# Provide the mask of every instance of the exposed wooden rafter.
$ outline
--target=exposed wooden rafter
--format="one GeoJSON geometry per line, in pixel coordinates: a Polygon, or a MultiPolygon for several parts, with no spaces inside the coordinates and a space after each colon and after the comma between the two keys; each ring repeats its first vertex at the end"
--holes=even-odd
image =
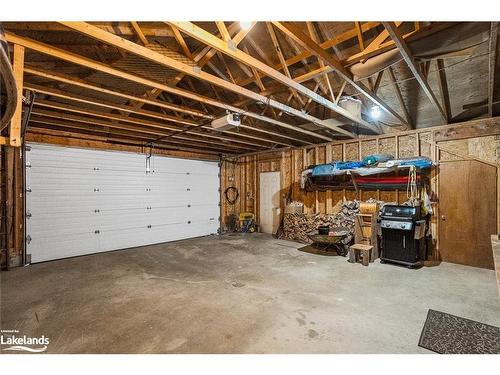
{"type": "Polygon", "coordinates": [[[404,40],[400,32],[394,23],[395,22],[383,22],[384,26],[395,43],[403,58],[415,77],[417,81],[433,105],[438,111],[442,118],[445,124],[448,120],[446,114],[439,103],[423,73],[420,71],[411,51],[404,40]]]}
{"type": "Polygon", "coordinates": [[[27,48],[73,63],[98,71],[147,86],[153,88],[191,99],[198,102],[235,112],[243,113],[247,116],[284,128],[316,138],[327,140],[331,140],[331,138],[300,128],[296,126],[261,115],[250,111],[246,111],[239,108],[213,99],[193,92],[164,84],[142,77],[116,69],[108,65],[52,46],[7,32],[6,33],[6,38],[9,42],[22,45],[27,48]]]}
{"type": "Polygon", "coordinates": [[[139,25],[136,21],[131,21],[131,24],[133,28],[139,39],[143,45],[147,45],[149,43],[146,37],[141,29],[139,25]]]}
{"type": "Polygon", "coordinates": [[[103,126],[107,126],[109,121],[95,119],[94,117],[109,120],[114,124],[113,127],[119,129],[128,129],[132,126],[137,129],[147,130],[155,129],[163,131],[169,130],[173,137],[177,136],[175,133],[183,132],[190,135],[192,140],[201,138],[193,138],[200,136],[217,140],[225,140],[236,143],[235,147],[242,147],[237,144],[248,145],[258,147],[266,147],[259,143],[235,140],[231,138],[225,137],[219,134],[197,133],[195,129],[187,131],[164,124],[147,120],[108,113],[97,111],[91,109],[73,106],[46,100],[37,100],[33,113],[49,117],[53,117],[67,120],[71,120],[79,122],[90,123],[103,126]],[[60,111],[64,111],[79,114],[77,115],[71,115],[60,111]],[[50,111],[40,109],[39,107],[49,108],[50,111]],[[86,117],[79,117],[78,115],[84,115],[86,117]],[[124,122],[128,124],[121,124],[124,122]]]}
{"type": "Polygon", "coordinates": [[[497,57],[497,49],[498,27],[498,22],[491,22],[490,34],[489,49],[489,63],[488,86],[488,116],[493,118],[494,88],[495,90],[495,72],[497,57]]]}
{"type": "MultiPolygon", "coordinates": [[[[373,126],[365,121],[361,121],[352,114],[297,82],[255,58],[236,48],[229,48],[227,43],[190,22],[170,22],[184,32],[210,46],[243,63],[253,67],[292,89],[293,89],[320,104],[345,117],[373,131],[373,126]]],[[[305,119],[308,117],[310,121],[318,125],[324,126],[345,135],[353,136],[351,133],[337,126],[335,126],[306,114],[300,111],[295,110],[291,112],[285,108],[271,104],[274,100],[268,101],[264,98],[259,101],[267,102],[278,110],[284,109],[284,111],[305,119]]]]}
{"type": "MultiPolygon", "coordinates": [[[[120,124],[113,122],[103,121],[69,115],[60,114],[56,112],[51,112],[35,109],[33,113],[34,115],[30,120],[30,126],[34,123],[44,124],[59,127],[66,127],[76,129],[85,129],[90,130],[89,127],[93,125],[92,131],[116,134],[127,135],[134,138],[144,139],[147,143],[160,136],[170,135],[169,132],[155,130],[120,124]]],[[[232,153],[238,150],[249,149],[249,147],[232,145],[221,142],[198,139],[188,136],[176,135],[169,139],[169,143],[174,143],[193,146],[197,147],[210,148],[220,151],[227,148],[232,153]]],[[[159,142],[154,145],[160,145],[163,143],[159,142]]]]}
{"type": "Polygon", "coordinates": [[[375,94],[369,90],[370,89],[360,82],[355,82],[350,72],[345,69],[341,62],[326,51],[318,44],[314,42],[311,38],[304,33],[301,29],[291,22],[274,22],[275,25],[281,30],[299,43],[304,48],[319,57],[337,73],[341,78],[345,80],[358,91],[364,95],[383,110],[394,117],[402,123],[407,125],[406,120],[404,119],[396,112],[385,103],[375,94]]]}
{"type": "MultiPolygon", "coordinates": [[[[195,69],[184,63],[134,43],[102,30],[85,22],[61,22],[68,27],[93,38],[135,54],[146,59],[210,83],[240,95],[245,96],[257,102],[265,102],[269,105],[279,110],[283,110],[286,112],[310,122],[336,131],[341,134],[354,137],[352,133],[336,126],[333,126],[322,120],[291,107],[285,105],[275,100],[269,100],[265,97],[259,94],[203,71],[195,69]]],[[[189,34],[189,28],[183,22],[172,22],[175,26],[184,32],[189,34]]],[[[206,34],[223,43],[227,46],[227,43],[211,34],[206,34]]],[[[320,134],[311,133],[319,138],[320,134]]],[[[235,112],[244,112],[239,108],[235,112]]],[[[234,49],[245,55],[241,50],[234,49]]],[[[279,74],[285,78],[288,79],[285,75],[279,74]]],[[[228,109],[228,105],[223,105],[228,109]]],[[[192,25],[188,21],[187,24],[192,25]]],[[[300,128],[296,128],[298,132],[300,128]]],[[[305,90],[310,90],[304,87],[305,90]]],[[[321,100],[320,97],[316,100],[321,100]]]]}
{"type": "Polygon", "coordinates": [[[215,21],[216,25],[221,35],[223,40],[227,42],[231,40],[231,37],[223,21],[215,21]]]}
{"type": "MultiPolygon", "coordinates": [[[[26,66],[24,70],[26,73],[46,78],[63,83],[68,84],[98,92],[103,93],[122,98],[127,99],[133,102],[139,102],[161,108],[163,108],[178,112],[184,113],[198,117],[209,119],[213,119],[213,116],[204,113],[187,107],[177,105],[164,101],[152,99],[148,99],[143,97],[128,94],[115,90],[108,89],[102,86],[98,86],[80,79],[57,73],[50,72],[39,68],[34,68],[26,66]]],[[[139,107],[133,107],[137,109],[139,107]]]]}
{"type": "MultiPolygon", "coordinates": [[[[115,103],[111,104],[101,101],[96,101],[95,99],[85,98],[75,94],[62,93],[62,91],[42,86],[27,84],[30,89],[46,94],[57,96],[64,99],[75,100],[81,102],[119,110],[126,113],[135,113],[175,122],[183,123],[187,125],[198,126],[198,124],[184,119],[172,118],[172,116],[167,117],[159,113],[149,111],[145,111],[133,106],[119,106],[115,103]]],[[[142,99],[144,98],[132,96],[89,84],[75,78],[71,78],[58,74],[48,72],[26,67],[24,72],[28,73],[84,88],[89,89],[108,94],[133,100],[143,100],[149,104],[169,108],[169,105],[161,101],[142,99]]],[[[288,143],[283,143],[276,140],[272,140],[240,132],[224,131],[224,133],[232,134],[235,138],[247,138],[259,140],[267,142],[288,145],[288,143]]],[[[281,133],[275,133],[242,124],[240,126],[242,129],[264,133],[270,136],[281,138],[288,138],[281,133]]],[[[213,118],[200,112],[195,115],[209,119],[213,118]]],[[[298,139],[289,136],[289,139],[303,143],[298,139]]]]}
{"type": "MultiPolygon", "coordinates": [[[[188,58],[192,58],[194,62],[196,62],[199,67],[202,68],[209,63],[211,58],[215,55],[216,50],[208,47],[203,48],[193,53],[189,49],[184,39],[179,31],[175,28],[174,36],[188,58]]],[[[256,23],[252,23],[248,29],[238,31],[237,23],[232,23],[228,29],[229,33],[234,34],[233,41],[237,46],[251,30],[256,23]]],[[[185,76],[185,74],[181,72],[173,78],[168,80],[166,84],[170,86],[176,86],[185,76]]],[[[153,88],[144,95],[145,98],[153,99],[158,97],[162,92],[160,89],[153,88]]],[[[140,107],[142,104],[138,102],[137,106],[140,107]]]]}
{"type": "Polygon", "coordinates": [[[360,22],[356,21],[355,22],[355,26],[357,33],[358,42],[360,49],[360,51],[364,51],[365,48],[364,43],[361,26],[360,22]]]}
{"type": "MultiPolygon", "coordinates": [[[[71,129],[71,131],[60,129],[48,129],[34,126],[27,135],[27,139],[31,141],[64,144],[71,144],[68,140],[72,138],[78,141],[78,145],[86,147],[93,147],[88,141],[100,141],[102,145],[116,144],[142,146],[143,147],[146,142],[143,140],[127,137],[114,135],[105,135],[101,136],[93,134],[84,133],[83,130],[71,129]],[[51,136],[49,139],[45,136],[51,136]]],[[[221,151],[196,147],[190,147],[179,145],[178,142],[164,142],[157,148],[162,149],[191,152],[193,155],[206,154],[220,157],[221,151]]],[[[239,154],[235,151],[229,152],[226,149],[225,154],[230,155],[239,154]]]]}
{"type": "Polygon", "coordinates": [[[445,69],[444,62],[441,58],[436,60],[438,71],[438,75],[442,107],[443,105],[447,118],[447,122],[451,121],[452,116],[450,100],[449,94],[448,85],[445,69]]]}
{"type": "MultiPolygon", "coordinates": [[[[285,58],[281,49],[281,47],[275,32],[273,28],[272,23],[266,21],[266,26],[277,56],[279,60],[283,70],[285,74],[288,78],[292,79],[290,72],[286,63],[285,58]]],[[[295,89],[291,88],[290,90],[293,95],[302,106],[304,106],[304,102],[295,89]]],[[[251,67],[256,68],[255,66],[251,65],[251,67]]]]}
{"type": "Polygon", "coordinates": [[[406,119],[408,124],[412,127],[412,122],[410,114],[405,103],[399,87],[392,67],[388,66],[389,75],[390,79],[395,91],[397,99],[406,119]]]}
{"type": "MultiPolygon", "coordinates": [[[[364,51],[351,56],[342,61],[345,67],[354,63],[365,60],[378,54],[396,47],[392,40],[382,42],[387,38],[388,34],[387,32],[381,35],[379,40],[374,39],[364,51]]],[[[403,38],[414,39],[419,38],[436,32],[451,26],[449,23],[438,23],[417,31],[412,31],[404,35],[403,38]]],[[[352,29],[334,38],[332,38],[320,44],[321,48],[325,49],[334,48],[339,44],[345,41],[356,37],[356,30],[352,29]]],[[[329,66],[324,67],[320,67],[309,72],[302,82],[316,77],[324,73],[328,73],[335,70],[329,66]]],[[[289,67],[314,54],[307,50],[299,54],[286,60],[286,63],[289,67]]],[[[363,32],[370,30],[379,25],[377,22],[368,22],[361,25],[363,32]]],[[[247,78],[236,82],[241,85],[245,86],[252,82],[252,78],[247,78]]],[[[281,70],[281,64],[274,65],[270,64],[274,69],[281,70]]],[[[249,42],[252,40],[249,37],[249,42]]]]}
{"type": "MultiPolygon", "coordinates": [[[[328,73],[323,73],[322,75],[326,86],[330,95],[332,101],[336,103],[336,100],[330,80],[328,76],[328,73]]],[[[317,43],[320,41],[316,31],[312,22],[307,22],[307,27],[310,35],[313,40],[317,43]]],[[[318,62],[321,68],[325,68],[324,62],[319,58],[318,57],[318,62]]]]}
{"type": "Polygon", "coordinates": [[[158,112],[135,108],[132,106],[124,105],[110,102],[100,99],[92,99],[78,94],[66,92],[57,89],[25,82],[24,87],[29,90],[44,94],[82,103],[115,110],[132,113],[154,118],[160,119],[165,121],[194,126],[198,124],[192,121],[169,115],[160,113],[158,112]]]}
{"type": "Polygon", "coordinates": [[[171,27],[174,34],[174,36],[177,42],[180,46],[184,54],[187,58],[192,59],[193,57],[191,52],[179,30],[173,26],[171,27]]]}

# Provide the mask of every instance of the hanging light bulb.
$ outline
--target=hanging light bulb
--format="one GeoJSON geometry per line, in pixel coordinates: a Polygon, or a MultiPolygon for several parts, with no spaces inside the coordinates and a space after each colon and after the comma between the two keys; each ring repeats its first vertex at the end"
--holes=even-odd
{"type": "Polygon", "coordinates": [[[376,105],[374,105],[373,107],[372,105],[370,112],[370,116],[374,119],[378,119],[380,117],[381,113],[380,107],[376,105]]]}
{"type": "Polygon", "coordinates": [[[240,24],[240,28],[244,30],[249,30],[253,23],[252,21],[240,21],[239,24],[240,24]]]}

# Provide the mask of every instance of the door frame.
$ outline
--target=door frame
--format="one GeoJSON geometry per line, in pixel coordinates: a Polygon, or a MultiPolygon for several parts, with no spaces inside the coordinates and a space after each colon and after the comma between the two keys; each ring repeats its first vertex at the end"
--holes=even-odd
{"type": "Polygon", "coordinates": [[[279,190],[278,188],[279,202],[277,207],[281,210],[280,211],[279,216],[281,221],[283,211],[281,205],[281,200],[282,180],[281,171],[262,171],[258,172],[258,190],[257,188],[258,194],[257,198],[258,206],[257,204],[258,222],[260,227],[261,217],[261,193],[260,195],[261,187],[261,175],[263,174],[267,174],[272,173],[277,174],[277,175],[279,179],[279,190]]]}

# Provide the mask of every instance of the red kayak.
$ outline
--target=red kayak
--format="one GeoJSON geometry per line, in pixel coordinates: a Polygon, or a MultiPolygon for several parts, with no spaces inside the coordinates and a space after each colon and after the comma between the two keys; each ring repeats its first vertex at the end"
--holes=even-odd
{"type": "MultiPolygon", "coordinates": [[[[378,184],[407,184],[410,177],[406,176],[386,177],[356,177],[358,176],[354,177],[356,182],[360,184],[365,184],[369,183],[378,184]]],[[[420,175],[417,175],[417,183],[420,179],[420,175]]]]}

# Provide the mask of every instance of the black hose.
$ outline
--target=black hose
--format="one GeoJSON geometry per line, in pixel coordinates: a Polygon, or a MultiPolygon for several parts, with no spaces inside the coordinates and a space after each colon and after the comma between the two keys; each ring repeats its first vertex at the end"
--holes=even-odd
{"type": "Polygon", "coordinates": [[[237,188],[232,186],[226,188],[225,192],[224,192],[226,200],[230,205],[234,205],[236,202],[239,196],[239,192],[237,188]],[[234,191],[235,195],[233,199],[229,198],[229,194],[227,194],[231,191],[234,191]]]}

